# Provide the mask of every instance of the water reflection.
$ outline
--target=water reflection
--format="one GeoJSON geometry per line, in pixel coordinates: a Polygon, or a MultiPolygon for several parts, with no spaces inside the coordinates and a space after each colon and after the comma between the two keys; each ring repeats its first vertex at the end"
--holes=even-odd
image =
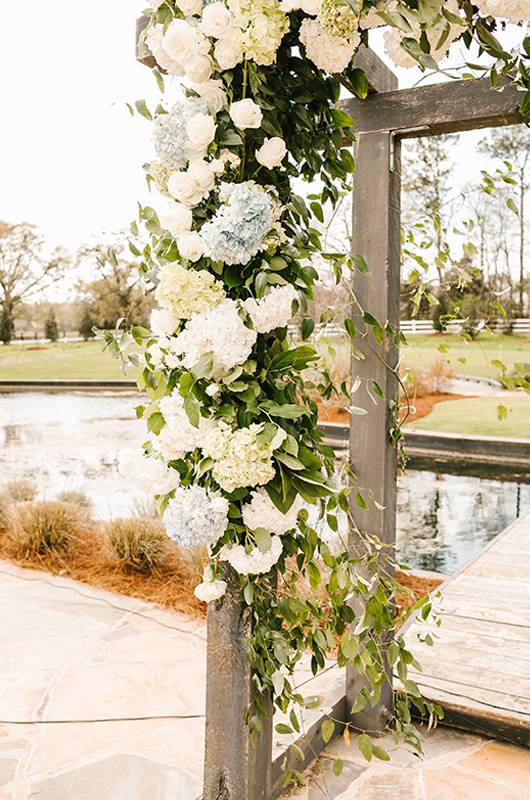
{"type": "Polygon", "coordinates": [[[411,566],[452,574],[462,566],[518,516],[530,510],[530,486],[511,481],[506,482],[492,479],[415,470],[409,470],[406,476],[400,479],[398,495],[398,547],[401,560],[411,566]]]}
{"type": "MultiPolygon", "coordinates": [[[[135,418],[134,407],[141,398],[136,392],[108,392],[49,394],[38,393],[0,394],[0,483],[22,479],[34,481],[40,488],[42,497],[52,498],[64,490],[82,490],[92,499],[97,517],[104,518],[131,513],[145,501],[116,470],[117,451],[124,446],[137,446],[145,437],[145,431],[135,418]]],[[[398,544],[401,561],[412,566],[448,573],[454,572],[521,513],[530,510],[530,486],[518,483],[516,477],[510,482],[501,482],[490,477],[482,478],[431,472],[422,468],[409,471],[399,482],[398,505],[398,544]]]]}

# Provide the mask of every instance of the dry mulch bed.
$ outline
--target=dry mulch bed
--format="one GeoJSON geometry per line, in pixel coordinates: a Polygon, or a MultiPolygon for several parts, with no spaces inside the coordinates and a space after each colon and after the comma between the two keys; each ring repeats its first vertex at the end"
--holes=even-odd
{"type": "MultiPolygon", "coordinates": [[[[402,416],[400,421],[408,423],[421,419],[429,415],[436,404],[453,400],[466,399],[471,399],[471,396],[467,395],[441,393],[429,395],[416,399],[410,402],[410,409],[406,404],[401,407],[402,416]]],[[[339,405],[331,404],[321,404],[319,410],[319,419],[323,422],[332,422],[344,425],[349,425],[350,416],[346,408],[339,405]]]]}

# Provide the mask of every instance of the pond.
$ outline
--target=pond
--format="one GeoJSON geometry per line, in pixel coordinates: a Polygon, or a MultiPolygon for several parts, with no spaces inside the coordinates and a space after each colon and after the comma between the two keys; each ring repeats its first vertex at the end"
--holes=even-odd
{"type": "MultiPolygon", "coordinates": [[[[116,459],[119,448],[139,445],[145,437],[143,426],[135,421],[133,408],[141,399],[135,392],[98,391],[78,393],[0,393],[0,485],[15,480],[29,480],[39,485],[42,498],[52,499],[65,490],[83,490],[93,502],[95,517],[108,518],[145,511],[149,504],[145,498],[117,473],[116,459]]],[[[457,570],[518,516],[530,509],[530,488],[521,477],[503,480],[491,475],[460,475],[434,471],[423,464],[399,479],[398,508],[398,545],[400,561],[411,566],[449,574],[457,570]]]]}

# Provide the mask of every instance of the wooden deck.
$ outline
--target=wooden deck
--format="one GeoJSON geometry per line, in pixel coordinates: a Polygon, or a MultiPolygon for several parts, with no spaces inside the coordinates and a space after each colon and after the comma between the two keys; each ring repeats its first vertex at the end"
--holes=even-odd
{"type": "Polygon", "coordinates": [[[530,513],[518,520],[502,533],[476,558],[466,565],[463,570],[440,587],[441,597],[434,603],[442,623],[440,627],[413,619],[405,633],[408,645],[423,667],[423,673],[415,672],[410,675],[419,685],[424,696],[444,707],[448,723],[530,747],[530,513]],[[419,640],[429,632],[436,637],[434,646],[430,647],[419,640]]]}

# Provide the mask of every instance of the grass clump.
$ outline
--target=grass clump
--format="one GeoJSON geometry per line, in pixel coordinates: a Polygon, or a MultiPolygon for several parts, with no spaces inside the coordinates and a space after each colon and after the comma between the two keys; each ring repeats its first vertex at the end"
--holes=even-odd
{"type": "Polygon", "coordinates": [[[123,567],[127,570],[137,572],[149,572],[160,566],[168,546],[168,538],[162,523],[158,520],[145,517],[135,517],[114,520],[107,524],[107,535],[110,546],[123,567]]]}
{"type": "Polygon", "coordinates": [[[27,559],[46,556],[51,554],[68,550],[79,531],[86,526],[86,521],[78,507],[67,503],[54,501],[20,503],[16,508],[13,523],[10,534],[15,551],[19,557],[27,559]]]}
{"type": "Polygon", "coordinates": [[[67,490],[60,493],[57,497],[58,501],[74,505],[88,512],[92,510],[92,503],[85,493],[73,490],[67,490]]]}
{"type": "Polygon", "coordinates": [[[8,500],[14,503],[29,502],[35,500],[37,493],[37,487],[29,481],[19,480],[7,484],[4,490],[4,494],[8,500]]]}

